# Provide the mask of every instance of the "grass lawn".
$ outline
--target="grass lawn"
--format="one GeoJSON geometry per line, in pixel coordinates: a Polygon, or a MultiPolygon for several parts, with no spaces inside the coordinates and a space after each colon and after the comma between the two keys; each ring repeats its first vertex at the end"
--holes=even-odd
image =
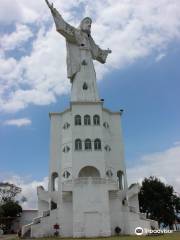
{"type": "MultiPolygon", "coordinates": [[[[178,233],[166,234],[158,236],[123,236],[115,237],[99,238],[77,238],[77,240],[84,240],[82,239],[89,240],[180,240],[180,232],[176,232],[178,233]]],[[[76,238],[63,238],[57,237],[55,238],[39,238],[38,240],[69,240],[73,240],[76,238]]],[[[10,240],[16,240],[19,238],[13,238],[11,239],[7,239],[10,240]]]]}

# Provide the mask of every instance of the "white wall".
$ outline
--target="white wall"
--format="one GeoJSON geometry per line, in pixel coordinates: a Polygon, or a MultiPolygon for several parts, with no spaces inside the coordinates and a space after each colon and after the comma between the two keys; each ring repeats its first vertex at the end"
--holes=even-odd
{"type": "Polygon", "coordinates": [[[34,218],[37,217],[38,213],[38,211],[36,210],[23,210],[21,216],[15,219],[12,226],[12,230],[15,232],[18,232],[21,228],[23,225],[27,225],[27,224],[31,223],[34,218]]]}

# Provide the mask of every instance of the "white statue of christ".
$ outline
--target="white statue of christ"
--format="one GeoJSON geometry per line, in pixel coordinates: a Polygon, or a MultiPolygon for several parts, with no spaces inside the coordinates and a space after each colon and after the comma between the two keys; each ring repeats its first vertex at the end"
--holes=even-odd
{"type": "Polygon", "coordinates": [[[56,26],[56,30],[65,37],[66,41],[67,53],[67,75],[70,80],[72,84],[71,101],[81,101],[85,100],[90,101],[98,101],[99,99],[96,84],[96,75],[93,63],[93,59],[105,64],[107,56],[112,51],[108,49],[107,50],[103,50],[96,44],[91,36],[91,26],[92,20],[88,17],[84,18],[81,22],[78,28],[73,27],[64,20],[60,14],[53,5],[48,2],[48,0],[45,0],[47,4],[51,11],[56,26]]]}

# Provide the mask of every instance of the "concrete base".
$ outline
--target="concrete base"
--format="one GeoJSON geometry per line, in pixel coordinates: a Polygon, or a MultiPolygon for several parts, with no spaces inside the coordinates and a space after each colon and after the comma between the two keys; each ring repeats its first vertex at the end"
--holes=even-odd
{"type": "Polygon", "coordinates": [[[143,214],[138,213],[136,208],[128,206],[128,202],[121,203],[126,193],[126,191],[114,190],[109,191],[107,188],[113,189],[113,186],[99,179],[94,180],[90,179],[86,181],[83,178],[83,181],[77,180],[73,187],[73,193],[67,192],[63,193],[61,205],[56,209],[44,212],[42,216],[35,218],[32,224],[24,226],[22,232],[25,237],[27,232],[32,238],[55,236],[54,224],[58,224],[60,228],[59,231],[60,236],[65,237],[74,237],[78,238],[85,237],[106,237],[115,235],[115,228],[118,227],[121,229],[121,234],[135,234],[135,228],[140,227],[150,229],[153,227],[158,228],[157,222],[145,218],[143,214]]]}

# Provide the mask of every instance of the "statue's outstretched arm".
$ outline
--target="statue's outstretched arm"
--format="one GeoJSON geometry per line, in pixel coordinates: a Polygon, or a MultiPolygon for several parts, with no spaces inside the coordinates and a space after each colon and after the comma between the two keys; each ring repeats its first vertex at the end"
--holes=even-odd
{"type": "Polygon", "coordinates": [[[106,61],[108,54],[110,54],[112,51],[110,49],[104,50],[99,47],[94,41],[92,37],[90,35],[90,39],[89,37],[92,53],[92,55],[93,59],[99,61],[99,62],[104,64],[106,61]]]}
{"type": "Polygon", "coordinates": [[[75,40],[75,35],[74,33],[76,29],[65,21],[62,17],[60,13],[58,12],[56,8],[54,8],[53,3],[51,5],[48,0],[45,0],[47,4],[51,11],[52,15],[53,16],[56,27],[56,30],[61,34],[69,41],[74,42],[75,40]]]}
{"type": "Polygon", "coordinates": [[[110,54],[112,51],[110,49],[104,50],[98,47],[98,56],[97,54],[96,60],[104,64],[106,61],[108,54],[110,54]]]}

